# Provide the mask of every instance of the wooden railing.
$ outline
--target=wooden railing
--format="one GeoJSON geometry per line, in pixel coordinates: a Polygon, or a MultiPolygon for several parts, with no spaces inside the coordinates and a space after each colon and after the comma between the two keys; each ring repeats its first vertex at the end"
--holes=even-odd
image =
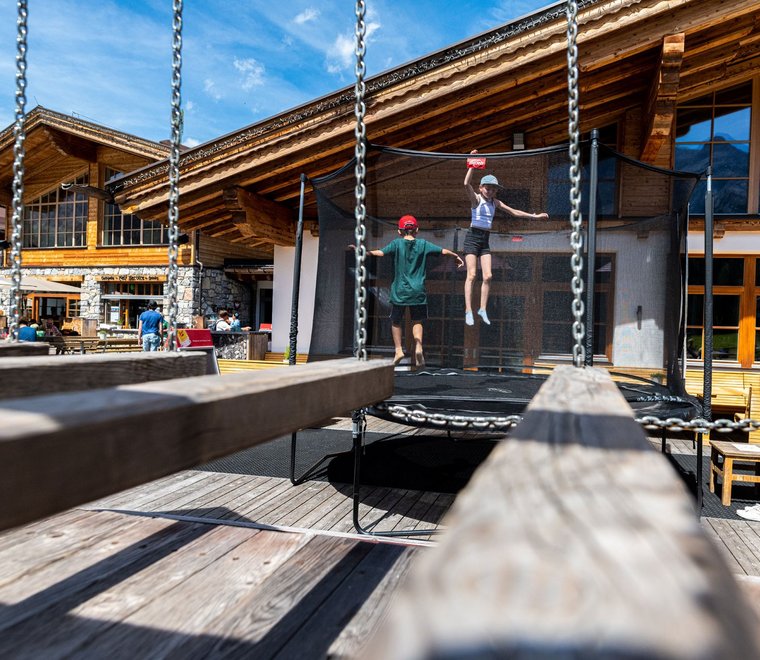
{"type": "Polygon", "coordinates": [[[368,658],[568,657],[599,658],[739,658],[760,657],[754,630],[758,622],[726,565],[697,522],[692,499],[666,459],[652,448],[612,380],[604,370],[558,367],[531,403],[522,421],[510,437],[499,444],[458,497],[445,520],[439,546],[418,556],[403,594],[397,600],[368,658]]]}
{"type": "Polygon", "coordinates": [[[32,345],[0,351],[0,382],[7,385],[0,403],[0,490],[0,530],[18,525],[272,439],[323,420],[389,398],[393,388],[393,368],[390,361],[360,361],[351,358],[227,376],[205,375],[207,362],[205,353],[143,353],[112,355],[1,357],[5,354],[39,353],[38,347],[32,345]]]}

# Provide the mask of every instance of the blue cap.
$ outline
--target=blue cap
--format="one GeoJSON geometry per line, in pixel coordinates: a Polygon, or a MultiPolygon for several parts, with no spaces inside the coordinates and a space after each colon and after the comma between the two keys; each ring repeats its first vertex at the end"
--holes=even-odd
{"type": "Polygon", "coordinates": [[[499,184],[497,178],[493,175],[486,175],[480,180],[480,185],[493,185],[498,186],[499,184]]]}

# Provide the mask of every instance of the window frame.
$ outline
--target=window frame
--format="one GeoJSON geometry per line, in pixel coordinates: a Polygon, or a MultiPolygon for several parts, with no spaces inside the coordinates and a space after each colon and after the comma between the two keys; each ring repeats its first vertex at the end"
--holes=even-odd
{"type": "MultiPolygon", "coordinates": [[[[60,183],[24,204],[22,243],[23,250],[41,250],[67,248],[82,249],[87,247],[87,226],[89,218],[89,199],[87,195],[74,189],[70,190],[63,190],[60,183]],[[42,232],[43,207],[49,214],[51,206],[54,210],[53,226],[52,231],[42,232]],[[63,207],[73,205],[71,217],[67,217],[61,213],[63,207]],[[41,245],[43,235],[52,237],[52,245],[41,245]],[[71,221],[71,232],[62,233],[61,226],[71,221]],[[63,242],[59,244],[59,236],[70,237],[70,243],[63,242]],[[84,214],[77,215],[77,209],[80,204],[84,205],[84,214]],[[81,230],[77,230],[77,221],[82,223],[81,230]],[[30,244],[32,239],[36,239],[37,245],[30,244]],[[55,201],[48,200],[54,194],[55,201]],[[33,229],[36,223],[36,230],[33,229]]],[[[88,172],[84,170],[69,182],[86,186],[89,180],[88,172]]]]}

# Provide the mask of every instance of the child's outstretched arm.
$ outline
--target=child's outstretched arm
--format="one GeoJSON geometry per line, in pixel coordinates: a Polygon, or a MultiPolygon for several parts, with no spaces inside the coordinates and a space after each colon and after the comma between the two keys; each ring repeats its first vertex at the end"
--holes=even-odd
{"type": "MultiPolygon", "coordinates": [[[[380,257],[381,257],[385,256],[383,251],[378,249],[374,249],[376,250],[366,250],[366,254],[373,256],[380,257]]],[[[349,244],[348,247],[349,250],[356,250],[356,245],[354,244],[349,244]]]]}
{"type": "Polygon", "coordinates": [[[497,208],[514,217],[541,220],[547,220],[549,216],[547,213],[541,213],[535,214],[516,209],[510,207],[500,200],[496,199],[495,201],[497,208]]]}
{"type": "Polygon", "coordinates": [[[457,261],[457,267],[460,268],[464,266],[464,263],[460,256],[454,252],[445,248],[442,248],[442,256],[454,256],[457,261]]]}

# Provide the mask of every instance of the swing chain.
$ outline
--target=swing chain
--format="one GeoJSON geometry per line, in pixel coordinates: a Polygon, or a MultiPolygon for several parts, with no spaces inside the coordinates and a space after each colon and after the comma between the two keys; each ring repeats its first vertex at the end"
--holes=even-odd
{"type": "Polygon", "coordinates": [[[567,18],[568,101],[569,119],[568,123],[570,164],[569,173],[571,184],[570,194],[571,212],[570,218],[572,227],[571,238],[573,253],[571,260],[572,275],[571,288],[573,294],[572,311],[574,319],[572,329],[574,342],[573,353],[573,362],[576,367],[581,367],[585,364],[584,329],[584,308],[583,297],[584,283],[582,275],[583,262],[582,255],[583,240],[582,235],[581,196],[581,159],[579,141],[579,100],[578,77],[577,20],[577,0],[567,0],[566,12],[567,18]]]}
{"type": "Polygon", "coordinates": [[[182,36],[182,20],[183,0],[173,0],[172,80],[171,123],[171,148],[169,162],[169,189],[168,230],[169,238],[168,257],[169,261],[166,291],[168,302],[168,312],[167,316],[168,326],[168,350],[172,351],[176,349],[176,321],[178,310],[177,296],[178,284],[178,246],[179,228],[178,224],[179,214],[179,162],[182,125],[181,92],[182,36]]]}
{"type": "Polygon", "coordinates": [[[355,343],[355,356],[361,360],[367,360],[366,346],[367,296],[365,284],[366,278],[366,270],[365,266],[366,256],[365,240],[366,236],[366,208],[365,204],[366,192],[365,180],[366,172],[365,158],[366,154],[366,131],[365,120],[366,108],[364,100],[366,89],[364,78],[366,70],[364,59],[366,51],[365,37],[366,33],[365,13],[366,9],[364,0],[356,0],[355,48],[356,63],[355,70],[355,115],[356,119],[355,132],[356,143],[355,148],[355,197],[356,201],[355,210],[355,251],[356,263],[354,313],[355,343]]]}
{"type": "Polygon", "coordinates": [[[14,134],[14,159],[13,163],[11,261],[11,311],[8,332],[8,340],[13,342],[20,319],[21,295],[21,262],[24,182],[25,134],[25,123],[27,52],[27,28],[28,12],[26,0],[18,0],[17,6],[16,73],[16,100],[14,134]]]}

